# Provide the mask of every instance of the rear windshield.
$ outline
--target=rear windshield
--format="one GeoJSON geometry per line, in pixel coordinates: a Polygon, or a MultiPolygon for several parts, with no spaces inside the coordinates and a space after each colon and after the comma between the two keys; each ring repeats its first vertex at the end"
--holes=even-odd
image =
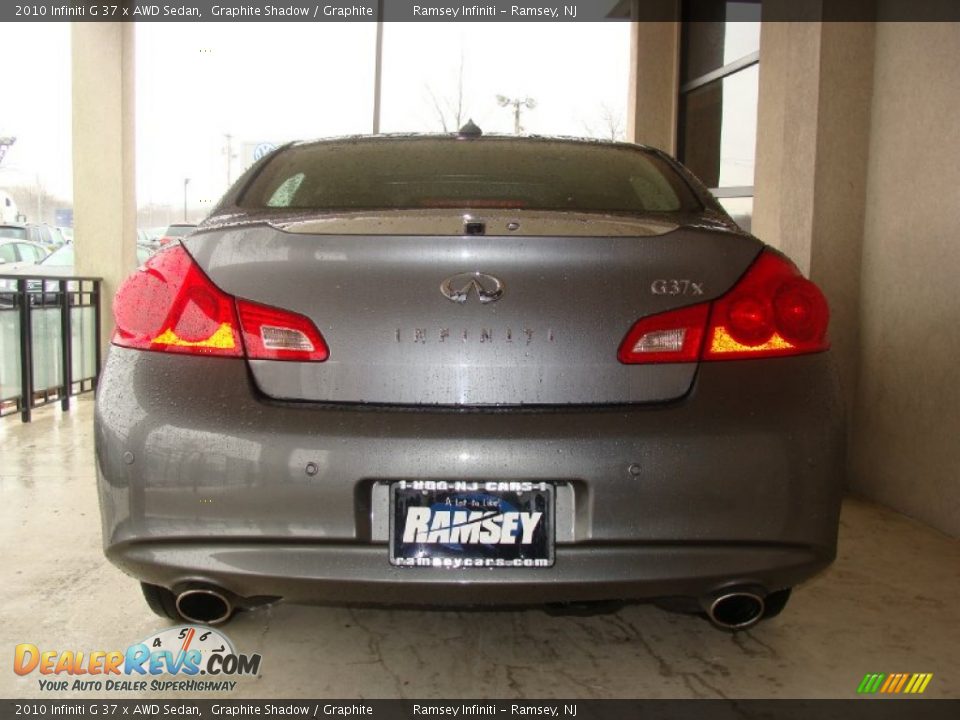
{"type": "Polygon", "coordinates": [[[21,227],[0,226],[0,238],[8,238],[25,240],[27,236],[26,229],[21,227]]]}
{"type": "Polygon", "coordinates": [[[504,208],[629,213],[672,212],[702,209],[687,185],[667,163],[652,153],[630,147],[555,141],[492,139],[417,138],[324,142],[287,148],[275,155],[249,185],[239,203],[241,207],[261,209],[274,208],[336,210],[443,208],[504,208]]]}

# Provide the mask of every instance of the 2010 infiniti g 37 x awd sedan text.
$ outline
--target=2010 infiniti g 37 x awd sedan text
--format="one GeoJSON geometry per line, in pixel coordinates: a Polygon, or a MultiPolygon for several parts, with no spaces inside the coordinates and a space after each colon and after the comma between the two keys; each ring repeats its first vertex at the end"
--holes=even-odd
{"type": "Polygon", "coordinates": [[[704,187],[668,155],[635,145],[559,139],[482,136],[474,127],[459,135],[360,137],[285,145],[244,174],[197,232],[157,254],[122,284],[115,301],[116,328],[97,399],[96,447],[106,555],[142,583],[149,605],[160,614],[210,623],[226,621],[235,610],[274,601],[421,604],[579,604],[595,601],[649,599],[707,615],[722,628],[747,627],[782,610],[792,587],[826,567],[835,556],[842,469],[842,413],[827,341],[828,308],[823,295],[786,257],[738,229],[704,187]]]}

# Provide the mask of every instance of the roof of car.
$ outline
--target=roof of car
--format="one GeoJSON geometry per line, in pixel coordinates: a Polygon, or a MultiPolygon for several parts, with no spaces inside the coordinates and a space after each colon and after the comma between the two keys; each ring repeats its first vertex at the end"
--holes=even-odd
{"type": "Polygon", "coordinates": [[[15,243],[21,245],[29,245],[45,252],[46,254],[50,252],[47,246],[21,238],[0,238],[0,245],[12,244],[15,243]]]}
{"type": "Polygon", "coordinates": [[[497,133],[484,133],[479,135],[457,132],[447,133],[396,133],[362,134],[314,138],[290,142],[280,148],[328,143],[342,143],[417,140],[454,140],[479,142],[492,141],[506,141],[535,143],[540,142],[556,142],[603,147],[619,147],[657,151],[655,147],[624,141],[587,137],[552,135],[521,135],[497,133]]]}

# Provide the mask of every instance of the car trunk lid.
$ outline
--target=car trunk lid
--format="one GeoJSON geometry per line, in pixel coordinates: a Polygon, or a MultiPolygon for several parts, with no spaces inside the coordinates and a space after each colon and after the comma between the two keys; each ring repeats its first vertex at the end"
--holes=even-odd
{"type": "Polygon", "coordinates": [[[621,365],[616,349],[633,323],[641,317],[708,300],[730,289],[760,251],[761,243],[748,236],[707,227],[680,227],[658,219],[584,218],[578,215],[484,215],[484,229],[497,234],[463,235],[464,216],[433,212],[384,217],[360,214],[338,218],[298,218],[282,222],[230,225],[199,232],[183,243],[216,284],[237,297],[301,313],[314,321],[330,348],[329,360],[319,363],[249,360],[252,376],[260,391],[274,399],[334,403],[465,406],[601,404],[665,402],[682,397],[692,386],[697,364],[621,365]],[[511,223],[518,223],[517,235],[505,228],[511,223]]]}

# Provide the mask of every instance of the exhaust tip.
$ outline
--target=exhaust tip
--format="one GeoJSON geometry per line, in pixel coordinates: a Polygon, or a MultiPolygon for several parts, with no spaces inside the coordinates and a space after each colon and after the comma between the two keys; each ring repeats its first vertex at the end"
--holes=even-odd
{"type": "Polygon", "coordinates": [[[198,588],[185,591],[176,596],[176,608],[179,614],[186,620],[202,624],[215,625],[225,622],[231,617],[233,610],[232,603],[225,595],[215,590],[198,588]]]}
{"type": "Polygon", "coordinates": [[[753,626],[762,618],[765,607],[764,599],[759,595],[749,592],[731,592],[717,596],[710,604],[706,614],[716,626],[724,629],[739,630],[746,629],[753,626]]]}

